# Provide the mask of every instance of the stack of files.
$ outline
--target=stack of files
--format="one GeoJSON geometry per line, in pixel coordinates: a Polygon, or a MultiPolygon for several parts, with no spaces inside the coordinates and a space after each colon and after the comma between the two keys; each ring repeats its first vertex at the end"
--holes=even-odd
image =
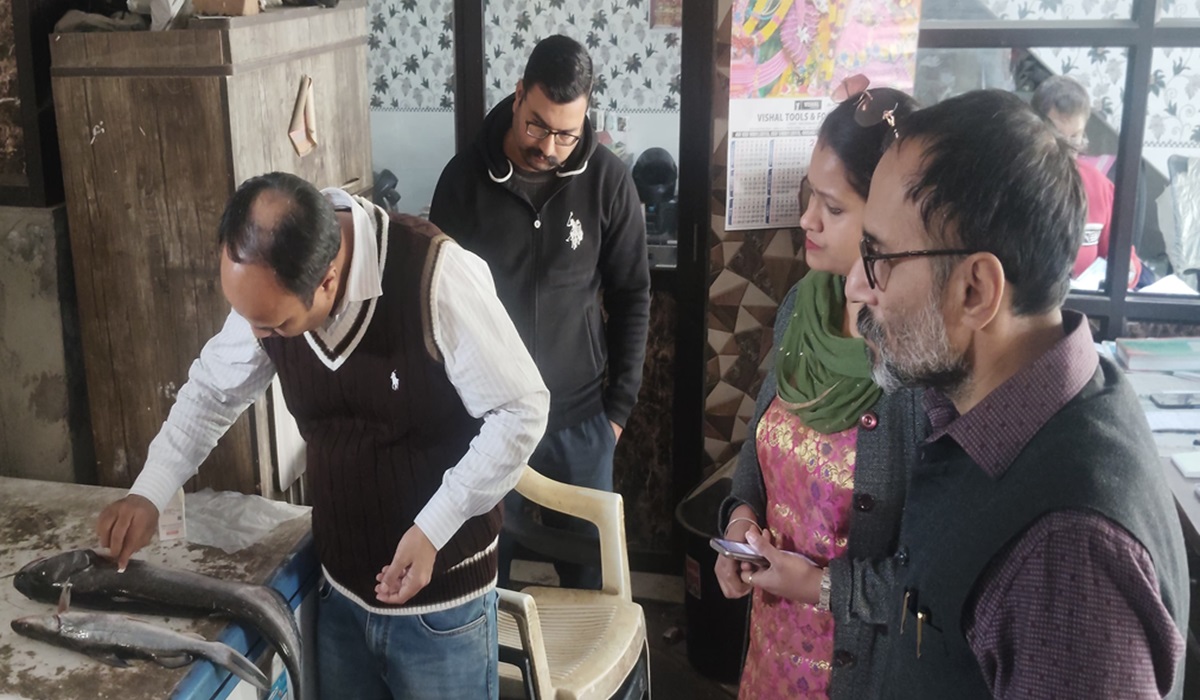
{"type": "Polygon", "coordinates": [[[1133,371],[1179,371],[1200,370],[1200,337],[1178,337],[1176,338],[1117,338],[1116,343],[1117,359],[1124,368],[1133,371]]]}

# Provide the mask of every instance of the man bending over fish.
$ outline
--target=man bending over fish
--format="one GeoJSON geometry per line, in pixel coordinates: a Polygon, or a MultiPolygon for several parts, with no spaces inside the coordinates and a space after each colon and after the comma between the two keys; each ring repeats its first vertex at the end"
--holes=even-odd
{"type": "Polygon", "coordinates": [[[500,527],[500,499],[517,483],[521,469],[545,430],[549,392],[497,296],[487,266],[423,219],[390,215],[370,202],[337,189],[318,190],[293,174],[271,173],[243,182],[229,202],[219,225],[221,288],[233,309],[221,331],[204,346],[129,495],[105,508],[97,524],[99,538],[123,566],[156,532],[159,513],[174,492],[193,475],[224,432],[278,374],[286,402],[305,439],[315,542],[325,577],[319,596],[316,645],[320,698],[497,698],[496,540],[500,527]]]}

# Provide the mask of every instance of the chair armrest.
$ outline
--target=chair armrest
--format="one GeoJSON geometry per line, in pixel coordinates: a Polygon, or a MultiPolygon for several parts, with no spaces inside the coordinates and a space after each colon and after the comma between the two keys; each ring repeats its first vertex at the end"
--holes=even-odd
{"type": "Polygon", "coordinates": [[[521,495],[537,504],[555,511],[579,517],[596,525],[599,532],[603,591],[631,602],[631,583],[624,523],[623,500],[619,494],[565,484],[548,478],[526,465],[516,489],[521,495]]]}
{"type": "Polygon", "coordinates": [[[529,664],[533,674],[532,685],[547,700],[551,700],[547,694],[552,687],[541,624],[534,598],[526,594],[497,587],[498,599],[498,609],[512,616],[516,623],[524,650],[529,659],[529,664]]]}

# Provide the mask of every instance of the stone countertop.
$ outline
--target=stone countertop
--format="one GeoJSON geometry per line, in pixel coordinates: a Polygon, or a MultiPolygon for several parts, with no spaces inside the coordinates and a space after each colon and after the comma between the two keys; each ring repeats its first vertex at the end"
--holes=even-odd
{"type": "MultiPolygon", "coordinates": [[[[152,663],[132,662],[129,668],[114,668],[83,655],[16,635],[10,627],[11,620],[22,616],[53,613],[53,606],[25,599],[13,586],[11,575],[32,560],[74,549],[98,546],[94,532],[95,519],[104,506],[126,494],[126,490],[0,477],[0,698],[56,699],[112,699],[131,700],[167,698],[191,668],[165,669],[152,663]]],[[[311,529],[309,515],[285,521],[257,543],[234,554],[182,540],[152,543],[137,557],[156,564],[180,568],[223,579],[265,583],[311,529]]],[[[214,640],[227,623],[221,619],[148,616],[133,616],[181,631],[195,633],[214,640]]]]}

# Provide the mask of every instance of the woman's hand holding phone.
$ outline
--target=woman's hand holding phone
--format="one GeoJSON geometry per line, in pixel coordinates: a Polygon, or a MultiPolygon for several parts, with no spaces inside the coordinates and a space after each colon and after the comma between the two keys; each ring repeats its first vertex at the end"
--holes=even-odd
{"type": "MultiPolygon", "coordinates": [[[[751,574],[759,568],[748,562],[737,561],[721,554],[717,559],[714,569],[723,594],[728,598],[734,599],[743,597],[751,592],[752,587],[743,581],[743,574],[751,574]]],[[[730,524],[724,534],[724,539],[734,542],[745,543],[747,533],[751,531],[758,532],[759,528],[755,525],[757,517],[752,508],[746,505],[739,505],[730,513],[730,524]]]]}
{"type": "Polygon", "coordinates": [[[820,595],[820,583],[824,569],[805,556],[797,553],[780,550],[773,545],[769,531],[747,532],[746,538],[748,544],[767,560],[768,564],[749,572],[742,572],[742,580],[748,586],[756,587],[774,595],[791,600],[816,605],[820,595]]]}

